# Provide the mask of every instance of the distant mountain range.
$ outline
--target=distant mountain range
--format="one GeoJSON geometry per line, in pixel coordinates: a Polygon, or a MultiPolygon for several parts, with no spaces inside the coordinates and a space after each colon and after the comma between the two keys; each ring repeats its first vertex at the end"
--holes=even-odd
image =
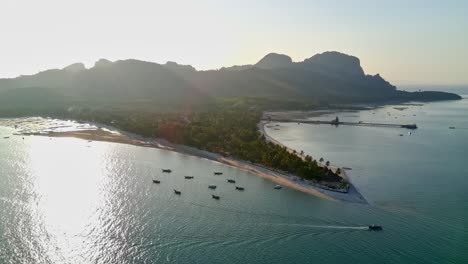
{"type": "Polygon", "coordinates": [[[162,64],[136,60],[122,60],[113,62],[103,59],[97,61],[93,67],[87,70],[82,63],[76,63],[61,69],[46,70],[37,74],[8,79],[0,79],[0,101],[4,104],[24,104],[42,102],[46,103],[59,102],[93,102],[114,103],[148,101],[170,103],[179,103],[200,102],[219,97],[261,97],[307,101],[323,103],[377,103],[396,100],[411,101],[455,100],[461,97],[455,94],[442,92],[407,92],[398,90],[379,75],[365,75],[358,58],[337,52],[326,52],[311,57],[301,62],[293,62],[289,56],[273,53],[267,55],[254,65],[246,65],[223,68],[218,70],[198,71],[190,65],[180,65],[174,62],[162,64]]]}

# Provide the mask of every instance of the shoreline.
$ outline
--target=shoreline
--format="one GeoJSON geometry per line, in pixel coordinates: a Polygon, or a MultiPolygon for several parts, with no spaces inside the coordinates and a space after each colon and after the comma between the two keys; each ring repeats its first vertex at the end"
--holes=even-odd
{"type": "MultiPolygon", "coordinates": [[[[59,132],[35,133],[26,133],[23,135],[31,135],[55,137],[68,137],[81,139],[91,141],[97,141],[118,143],[144,147],[148,147],[171,151],[217,162],[245,171],[250,172],[275,183],[313,196],[332,201],[339,201],[355,203],[367,204],[367,202],[354,187],[351,183],[348,193],[343,193],[331,191],[314,186],[305,181],[299,181],[296,176],[283,172],[276,171],[250,162],[241,160],[202,150],[188,146],[171,143],[164,139],[156,138],[147,138],[106,126],[99,126],[99,129],[59,132]]],[[[281,143],[275,140],[273,143],[283,145],[281,143]]],[[[263,127],[263,122],[259,122],[259,126],[263,127]]],[[[274,140],[270,137],[265,133],[265,137],[269,137],[269,139],[274,140]]]]}
{"type": "MultiPolygon", "coordinates": [[[[347,193],[342,193],[334,191],[329,191],[325,189],[318,187],[313,186],[319,191],[324,192],[333,197],[339,199],[337,200],[359,203],[363,203],[368,204],[367,200],[364,198],[353,184],[345,168],[341,166],[341,177],[346,180],[349,184],[349,189],[347,193]]],[[[271,121],[260,121],[257,126],[260,133],[264,136],[267,141],[272,143],[286,148],[290,153],[294,153],[294,149],[290,148],[272,137],[266,132],[265,127],[271,121]]],[[[327,166],[333,171],[335,171],[339,168],[335,166],[327,166]]],[[[297,152],[295,152],[296,155],[302,158],[304,157],[297,152]]],[[[319,116],[323,113],[314,113],[314,116],[319,116]]],[[[319,166],[324,166],[323,164],[319,163],[319,166]]],[[[287,115],[287,112],[284,112],[283,115],[287,115]]]]}

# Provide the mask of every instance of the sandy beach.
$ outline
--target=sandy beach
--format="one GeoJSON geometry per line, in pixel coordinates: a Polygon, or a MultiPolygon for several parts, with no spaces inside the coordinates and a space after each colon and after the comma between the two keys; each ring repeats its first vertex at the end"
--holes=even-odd
{"type": "MultiPolygon", "coordinates": [[[[183,145],[173,144],[163,139],[153,138],[145,138],[135,134],[125,132],[110,128],[106,129],[99,128],[99,129],[75,131],[57,132],[50,132],[37,135],[55,137],[71,137],[91,141],[101,141],[110,142],[163,149],[210,160],[222,163],[260,176],[285,187],[291,188],[314,196],[333,201],[341,201],[357,203],[368,203],[351,184],[348,193],[342,193],[331,191],[317,187],[306,181],[300,181],[296,176],[285,173],[272,170],[257,164],[235,159],[231,157],[224,157],[221,155],[183,145]]],[[[266,134],[264,127],[265,123],[261,122],[259,125],[260,132],[263,133],[268,140],[276,144],[283,145],[275,140],[266,134]]]]}

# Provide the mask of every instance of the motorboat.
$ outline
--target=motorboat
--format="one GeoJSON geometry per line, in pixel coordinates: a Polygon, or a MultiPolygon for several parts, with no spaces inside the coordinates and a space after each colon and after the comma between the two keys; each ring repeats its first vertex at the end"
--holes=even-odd
{"type": "Polygon", "coordinates": [[[370,225],[369,227],[368,225],[368,230],[373,231],[382,231],[383,229],[383,227],[378,225],[370,225]]]}
{"type": "Polygon", "coordinates": [[[179,191],[175,189],[174,188],[174,193],[178,195],[181,195],[181,191],[179,191]]]}
{"type": "Polygon", "coordinates": [[[273,188],[276,189],[282,189],[282,186],[281,185],[277,185],[273,188]]]}
{"type": "Polygon", "coordinates": [[[162,169],[162,172],[165,173],[170,173],[173,171],[170,169],[162,169]]]}
{"type": "Polygon", "coordinates": [[[218,200],[220,199],[220,196],[214,195],[212,195],[212,198],[218,200]]]}
{"type": "Polygon", "coordinates": [[[153,180],[153,183],[158,184],[161,182],[158,180],[153,180]]]}
{"type": "Polygon", "coordinates": [[[227,179],[227,182],[231,183],[235,183],[236,181],[232,179],[227,179]]]}
{"type": "Polygon", "coordinates": [[[242,191],[246,189],[243,187],[236,186],[236,188],[235,186],[236,190],[242,191]]]}
{"type": "Polygon", "coordinates": [[[215,185],[209,185],[208,188],[212,189],[216,189],[218,187],[215,185]]]}
{"type": "Polygon", "coordinates": [[[185,179],[194,179],[194,176],[184,176],[185,179]]]}
{"type": "Polygon", "coordinates": [[[222,175],[224,173],[220,172],[214,172],[214,175],[222,175]]]}

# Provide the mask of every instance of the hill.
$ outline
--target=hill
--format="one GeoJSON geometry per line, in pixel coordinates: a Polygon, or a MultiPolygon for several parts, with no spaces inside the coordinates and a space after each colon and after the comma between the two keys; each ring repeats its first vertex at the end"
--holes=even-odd
{"type": "Polygon", "coordinates": [[[459,95],[441,92],[407,92],[398,90],[379,75],[365,75],[358,58],[337,52],[326,52],[311,57],[301,62],[293,62],[289,56],[273,53],[267,55],[254,65],[242,65],[218,70],[198,71],[190,65],[180,65],[174,62],[162,64],[136,60],[124,60],[112,62],[104,59],[99,60],[93,67],[86,69],[82,63],[76,63],[61,69],[52,69],[32,75],[8,79],[0,79],[0,103],[21,106],[29,102],[37,104],[63,105],[80,102],[91,104],[108,104],[115,105],[126,103],[150,102],[155,104],[178,105],[190,105],[208,102],[216,98],[249,97],[295,100],[303,102],[326,103],[378,103],[397,100],[404,101],[424,101],[460,99],[459,95]]]}

